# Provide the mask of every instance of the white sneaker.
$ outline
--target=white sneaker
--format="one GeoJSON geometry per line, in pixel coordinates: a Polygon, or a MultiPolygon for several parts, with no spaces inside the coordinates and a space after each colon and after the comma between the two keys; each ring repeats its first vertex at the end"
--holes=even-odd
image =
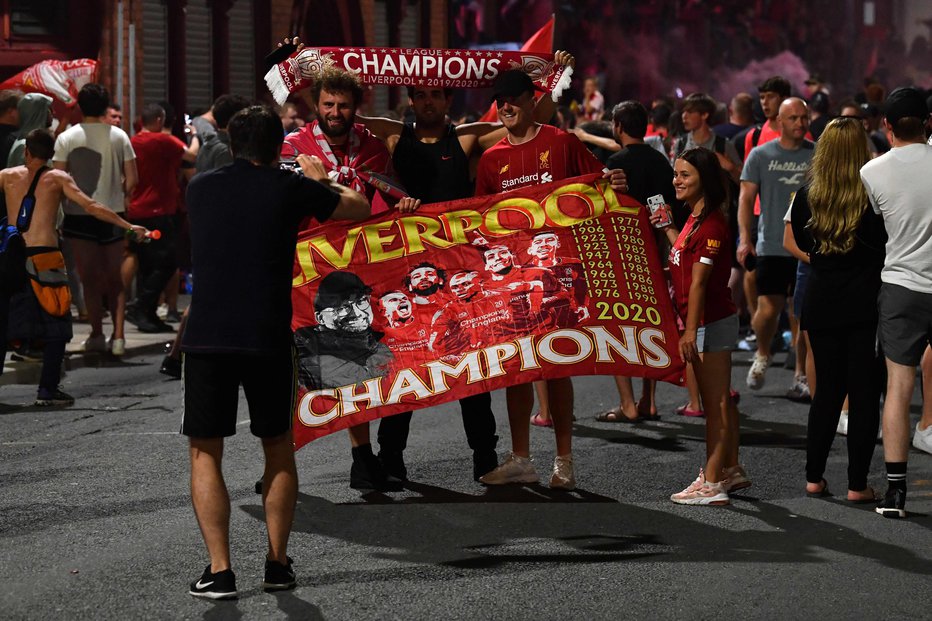
{"type": "Polygon", "coordinates": [[[726,493],[742,490],[750,487],[752,483],[747,474],[746,470],[740,464],[729,468],[724,468],[725,477],[722,482],[726,493]]]}
{"type": "Polygon", "coordinates": [[[677,504],[696,505],[713,505],[717,506],[730,504],[730,500],[723,483],[724,482],[712,483],[705,480],[704,472],[701,469],[699,475],[695,481],[682,491],[671,496],[670,499],[677,504]]]}
{"type": "Polygon", "coordinates": [[[793,401],[802,402],[807,402],[811,401],[811,395],[806,376],[802,375],[794,378],[793,384],[786,394],[787,398],[793,401]]]}
{"type": "Polygon", "coordinates": [[[748,373],[746,381],[748,388],[752,390],[759,390],[764,386],[765,380],[765,374],[772,361],[772,357],[764,356],[756,354],[748,373]]]}
{"type": "Polygon", "coordinates": [[[914,448],[932,454],[932,425],[928,426],[925,430],[920,430],[918,422],[912,443],[914,448]]]}
{"type": "Polygon", "coordinates": [[[566,456],[555,456],[553,470],[550,480],[550,489],[575,490],[576,484],[574,475],[573,462],[571,454],[566,456]]]}
{"type": "Polygon", "coordinates": [[[480,477],[479,481],[484,484],[489,485],[500,485],[512,483],[538,483],[539,477],[533,464],[529,458],[521,457],[510,453],[503,463],[490,472],[480,477]]]}
{"type": "Polygon", "coordinates": [[[89,336],[83,343],[83,350],[86,352],[103,352],[107,351],[107,344],[106,339],[102,333],[101,335],[89,336]]]}
{"type": "Polygon", "coordinates": [[[119,357],[125,355],[125,339],[121,338],[112,338],[110,341],[110,351],[113,356],[119,357]]]}
{"type": "Polygon", "coordinates": [[[836,430],[837,435],[847,436],[848,430],[848,410],[841,410],[839,421],[836,430]]]}

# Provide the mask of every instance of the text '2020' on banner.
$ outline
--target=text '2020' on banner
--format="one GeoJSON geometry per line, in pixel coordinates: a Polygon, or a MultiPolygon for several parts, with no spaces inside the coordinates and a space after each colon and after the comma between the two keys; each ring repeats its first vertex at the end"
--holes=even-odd
{"type": "Polygon", "coordinates": [[[580,375],[624,375],[679,382],[683,368],[677,353],[678,335],[653,236],[644,209],[630,197],[616,195],[604,179],[593,175],[484,197],[426,205],[412,215],[388,213],[359,224],[330,223],[303,232],[297,245],[293,294],[295,340],[299,355],[299,398],[295,416],[296,447],[328,433],[380,417],[535,380],[580,375]]]}

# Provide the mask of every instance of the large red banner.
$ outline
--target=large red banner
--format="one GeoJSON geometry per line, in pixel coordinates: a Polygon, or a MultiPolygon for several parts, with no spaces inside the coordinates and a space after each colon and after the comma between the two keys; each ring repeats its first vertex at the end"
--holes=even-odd
{"type": "Polygon", "coordinates": [[[580,375],[628,375],[680,383],[683,366],[677,353],[678,334],[654,239],[644,208],[630,197],[615,194],[597,174],[490,196],[426,205],[413,214],[387,213],[359,224],[331,223],[303,232],[297,245],[293,295],[295,340],[299,355],[299,396],[295,414],[295,447],[340,429],[385,416],[534,380],[580,375]]]}

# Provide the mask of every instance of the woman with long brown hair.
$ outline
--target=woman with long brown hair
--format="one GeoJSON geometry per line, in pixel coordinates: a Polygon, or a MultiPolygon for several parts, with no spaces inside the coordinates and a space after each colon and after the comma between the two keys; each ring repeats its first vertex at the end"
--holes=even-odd
{"type": "MultiPolygon", "coordinates": [[[[671,500],[680,504],[703,505],[726,505],[730,503],[728,492],[748,487],[751,483],[738,461],[738,413],[729,392],[731,373],[731,353],[737,341],[738,320],[728,283],[730,274],[732,241],[727,220],[728,196],[724,173],[715,152],[700,147],[686,150],[675,159],[673,183],[676,195],[690,210],[691,215],[680,232],[670,225],[664,230],[672,245],[669,266],[677,310],[686,327],[680,336],[679,349],[682,358],[694,371],[705,411],[707,460],[695,481],[682,491],[671,496],[671,500]]],[[[659,223],[659,211],[650,217],[653,223],[659,223]]]]}
{"type": "Polygon", "coordinates": [[[823,475],[846,393],[848,397],[848,500],[852,502],[874,502],[876,493],[866,483],[877,435],[883,362],[877,352],[877,304],[886,235],[882,218],[873,212],[859,174],[860,169],[870,158],[863,127],[859,119],[838,117],[827,125],[816,147],[807,184],[793,197],[791,223],[797,246],[810,257],[811,273],[802,306],[801,328],[808,331],[819,382],[809,412],[807,441],[806,490],[810,498],[828,495],[828,485],[823,475]]]}

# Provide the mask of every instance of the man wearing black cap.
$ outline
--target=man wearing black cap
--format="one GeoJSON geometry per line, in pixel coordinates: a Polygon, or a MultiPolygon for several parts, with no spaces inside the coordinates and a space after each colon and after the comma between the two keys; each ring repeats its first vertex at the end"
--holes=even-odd
{"type": "MultiPolygon", "coordinates": [[[[527,73],[512,70],[502,73],[494,84],[493,95],[498,107],[498,116],[508,132],[505,138],[485,152],[480,160],[477,173],[476,195],[494,194],[532,185],[547,183],[602,170],[616,192],[627,192],[628,187],[624,172],[619,169],[608,172],[575,136],[553,127],[536,123],[532,115],[535,87],[527,73]]],[[[508,411],[512,437],[512,454],[497,468],[479,479],[484,483],[493,485],[517,482],[536,482],[537,474],[529,456],[529,426],[533,397],[532,384],[507,388],[508,411]]],[[[571,451],[573,410],[573,389],[569,377],[546,381],[557,442],[557,453],[549,486],[558,489],[575,489],[575,481],[571,451]]]]}
{"type": "MultiPolygon", "coordinates": [[[[879,337],[886,360],[888,378],[883,413],[883,439],[888,485],[885,497],[876,510],[886,517],[905,517],[906,475],[909,444],[909,405],[913,392],[916,368],[924,351],[932,340],[932,252],[932,210],[928,207],[932,192],[932,146],[925,144],[924,127],[930,115],[923,92],[913,87],[895,89],[885,101],[883,125],[890,137],[892,150],[862,166],[861,176],[874,211],[882,216],[888,237],[884,267],[881,273],[882,285],[878,300],[879,320],[879,337]]],[[[913,442],[915,446],[932,445],[932,424],[923,428],[920,420],[913,442]]]]}
{"type": "Polygon", "coordinates": [[[286,552],[296,504],[297,480],[291,427],[296,399],[295,356],[291,330],[292,271],[299,223],[309,216],[321,221],[331,218],[359,220],[369,217],[370,209],[363,195],[331,182],[319,158],[298,156],[304,177],[277,167],[283,137],[279,116],[267,107],[254,106],[235,113],[228,127],[234,163],[196,176],[187,189],[192,245],[192,264],[199,277],[182,343],[184,353],[184,410],[181,430],[190,442],[192,504],[211,560],[200,579],[191,583],[189,594],[214,600],[238,597],[230,559],[229,532],[230,503],[221,468],[224,438],[235,434],[240,384],[249,405],[252,434],[261,439],[266,461],[262,487],[269,544],[263,586],[267,591],[294,588],[295,576],[286,552]],[[248,295],[236,283],[249,283],[248,295]]]}

